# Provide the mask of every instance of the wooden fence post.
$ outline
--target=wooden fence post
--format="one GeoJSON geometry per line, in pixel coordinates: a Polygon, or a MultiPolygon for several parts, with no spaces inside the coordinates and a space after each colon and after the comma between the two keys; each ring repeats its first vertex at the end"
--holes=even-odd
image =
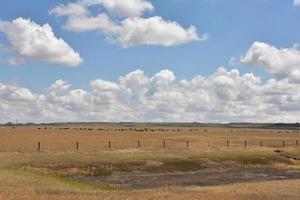
{"type": "Polygon", "coordinates": [[[296,140],[296,146],[298,146],[298,140],[296,140]]]}
{"type": "Polygon", "coordinates": [[[245,139],[245,148],[247,148],[247,141],[245,139]]]}
{"type": "Polygon", "coordinates": [[[76,145],[76,150],[79,150],[79,142],[77,140],[76,145]]]}
{"type": "Polygon", "coordinates": [[[186,144],[187,148],[189,148],[189,141],[187,141],[186,144]]]}
{"type": "Polygon", "coordinates": [[[164,150],[166,147],[166,143],[164,139],[163,144],[164,150]]]}
{"type": "Polygon", "coordinates": [[[227,147],[229,147],[229,141],[227,139],[227,147]]]}
{"type": "Polygon", "coordinates": [[[284,148],[285,146],[285,140],[283,140],[282,145],[284,148]]]}
{"type": "Polygon", "coordinates": [[[40,152],[41,148],[41,144],[42,143],[38,142],[38,152],[40,152]]]}
{"type": "Polygon", "coordinates": [[[139,139],[138,142],[138,147],[141,147],[141,144],[139,139]]]}
{"type": "Polygon", "coordinates": [[[260,144],[260,146],[263,147],[263,141],[261,139],[260,144]]]}
{"type": "Polygon", "coordinates": [[[111,141],[109,141],[109,149],[111,149],[111,141]]]}

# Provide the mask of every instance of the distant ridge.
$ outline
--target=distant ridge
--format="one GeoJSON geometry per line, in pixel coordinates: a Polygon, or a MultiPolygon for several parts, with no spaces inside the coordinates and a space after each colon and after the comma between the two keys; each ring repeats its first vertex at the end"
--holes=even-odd
{"type": "MultiPolygon", "coordinates": [[[[190,123],[172,123],[140,122],[68,122],[64,123],[39,123],[41,124],[35,123],[21,123],[17,124],[19,126],[56,126],[70,126],[74,125],[79,126],[79,125],[88,126],[95,126],[99,125],[114,126],[114,125],[126,127],[141,126],[160,126],[169,127],[173,126],[182,127],[209,127],[214,128],[212,127],[221,128],[249,128],[272,129],[277,129],[296,130],[300,129],[300,124],[298,123],[249,123],[245,122],[239,123],[200,123],[196,122],[190,123]]],[[[16,126],[16,124],[9,122],[4,124],[0,124],[0,126],[16,126]]]]}

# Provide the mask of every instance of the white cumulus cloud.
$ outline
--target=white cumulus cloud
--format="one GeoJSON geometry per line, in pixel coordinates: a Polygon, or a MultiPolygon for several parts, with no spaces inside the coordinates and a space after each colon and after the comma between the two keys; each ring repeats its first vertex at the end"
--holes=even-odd
{"type": "Polygon", "coordinates": [[[143,17],[144,12],[153,10],[154,6],[149,1],[143,0],[78,0],[77,2],[69,3],[64,5],[60,5],[50,10],[50,13],[60,17],[66,17],[64,28],[70,31],[80,32],[96,30],[99,30],[105,34],[106,38],[125,47],[136,45],[154,45],[171,46],[178,45],[194,41],[202,41],[208,38],[208,34],[198,35],[197,30],[194,26],[192,26],[185,28],[175,21],[166,20],[159,16],[143,17]],[[96,15],[90,9],[94,7],[99,7],[103,9],[96,15]]]}
{"type": "Polygon", "coordinates": [[[155,16],[157,17],[143,18],[138,17],[134,18],[128,18],[123,21],[121,27],[117,33],[117,38],[118,42],[124,46],[128,46],[145,44],[150,45],[155,45],[172,46],[187,43],[191,41],[200,40],[206,40],[208,35],[204,35],[201,39],[197,34],[197,29],[193,26],[187,29],[185,29],[178,24],[177,22],[173,21],[164,21],[161,17],[155,16]]]}
{"type": "Polygon", "coordinates": [[[88,89],[77,88],[73,89],[71,84],[64,80],[57,80],[43,93],[37,93],[23,87],[0,84],[0,122],[14,121],[16,119],[23,122],[39,122],[92,121],[135,121],[140,122],[144,121],[159,122],[191,122],[195,121],[204,122],[242,122],[246,121],[253,122],[296,122],[300,115],[300,88],[298,83],[290,82],[286,79],[272,79],[262,83],[261,78],[251,73],[242,74],[236,69],[228,70],[220,66],[216,72],[209,76],[198,75],[189,80],[176,80],[175,74],[169,70],[163,70],[150,77],[141,70],[137,70],[120,77],[118,82],[107,81],[102,79],[92,80],[88,89]]]}
{"type": "Polygon", "coordinates": [[[261,66],[269,73],[274,76],[278,79],[287,79],[291,82],[295,82],[300,83],[300,51],[297,47],[297,45],[291,48],[277,48],[269,44],[261,42],[254,42],[246,54],[242,57],[241,62],[248,65],[257,65],[261,66]]]}
{"type": "Polygon", "coordinates": [[[11,45],[14,56],[10,59],[10,63],[15,65],[22,64],[27,59],[39,61],[44,61],[55,64],[73,67],[77,66],[82,63],[82,59],[79,54],[80,53],[75,52],[63,39],[56,37],[50,25],[48,24],[41,26],[32,21],[28,19],[21,18],[17,18],[11,22],[7,21],[0,21],[0,32],[4,33],[7,39],[11,45]]]}

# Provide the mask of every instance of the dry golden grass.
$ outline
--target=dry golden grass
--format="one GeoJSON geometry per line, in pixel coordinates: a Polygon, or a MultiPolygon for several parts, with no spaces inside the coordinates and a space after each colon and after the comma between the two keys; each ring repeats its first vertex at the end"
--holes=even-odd
{"type": "MultiPolygon", "coordinates": [[[[298,139],[300,147],[300,134],[295,131],[280,131],[270,130],[248,129],[201,128],[162,127],[145,127],[155,131],[145,131],[141,132],[126,130],[127,127],[118,126],[110,127],[101,127],[97,126],[89,127],[84,126],[80,127],[72,126],[24,126],[14,128],[10,127],[0,127],[0,152],[32,152],[36,151],[38,142],[41,142],[41,150],[45,152],[54,151],[72,151],[76,150],[76,142],[79,141],[79,150],[84,152],[95,151],[100,151],[107,150],[109,145],[109,140],[113,149],[134,149],[138,147],[138,142],[140,140],[141,148],[146,149],[152,149],[163,148],[163,141],[166,141],[166,149],[187,149],[187,141],[189,141],[189,148],[194,149],[211,149],[222,150],[227,147],[227,141],[228,139],[230,148],[244,148],[246,139],[248,148],[256,148],[260,147],[260,141],[262,141],[264,147],[279,148],[283,146],[283,139],[286,146],[295,146],[298,139]],[[70,128],[67,130],[60,128],[70,128]]],[[[134,129],[144,129],[144,127],[131,128],[134,129]]]]}
{"type": "Polygon", "coordinates": [[[276,181],[257,183],[245,183],[221,186],[207,187],[173,187],[147,190],[127,191],[113,191],[101,190],[83,189],[79,190],[74,187],[57,182],[54,180],[43,180],[33,177],[16,176],[4,173],[0,173],[0,200],[14,200],[18,199],[27,200],[45,200],[49,199],[58,200],[99,200],[108,199],[112,200],[127,199],[144,200],[156,199],[161,200],[170,199],[179,200],[183,199],[212,200],[217,200],[221,199],[226,200],[237,199],[250,200],[255,199],[260,200],[264,200],[299,199],[300,192],[299,188],[300,180],[276,181]]]}
{"type": "MultiPolygon", "coordinates": [[[[138,199],[197,199],[201,200],[232,199],[276,199],[300,199],[300,193],[299,186],[300,180],[273,181],[256,183],[243,183],[228,185],[204,187],[173,187],[138,190],[118,190],[103,186],[99,187],[91,184],[68,181],[56,177],[40,175],[19,170],[14,167],[27,163],[90,162],[94,161],[137,160],[152,160],[182,158],[229,157],[236,159],[243,157],[274,155],[273,150],[279,148],[296,156],[300,155],[300,134],[292,131],[282,131],[251,129],[196,128],[164,127],[146,127],[156,131],[138,132],[132,130],[118,131],[125,127],[120,126],[110,127],[106,126],[80,127],[72,126],[69,130],[61,129],[69,126],[43,126],[9,127],[0,127],[0,200],[44,200],[48,199],[59,200],[69,200],[138,199]],[[41,142],[41,153],[37,152],[37,142],[41,142]],[[76,151],[76,141],[79,141],[79,151],[76,151]],[[111,141],[112,149],[108,149],[108,141],[111,141]],[[225,147],[228,139],[230,143],[230,148],[225,147]],[[162,148],[164,139],[166,143],[166,149],[162,148]],[[247,148],[244,147],[244,140],[247,140],[247,148]],[[138,141],[141,143],[141,147],[137,149],[138,141]],[[264,147],[259,147],[262,139],[264,147]],[[186,141],[189,141],[189,148],[186,147],[186,141]],[[299,148],[295,143],[299,139],[299,148]],[[77,129],[86,128],[85,130],[73,130],[77,129]],[[286,146],[282,146],[283,139],[286,146]]],[[[291,167],[279,165],[282,169],[291,167]]],[[[139,130],[145,127],[136,127],[139,130]]]]}

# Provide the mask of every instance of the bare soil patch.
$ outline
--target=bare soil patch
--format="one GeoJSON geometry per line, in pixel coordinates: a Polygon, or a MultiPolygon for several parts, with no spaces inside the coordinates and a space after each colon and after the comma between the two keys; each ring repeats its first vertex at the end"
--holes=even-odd
{"type": "Polygon", "coordinates": [[[273,164],[290,165],[295,164],[289,159],[279,155],[271,158],[260,157],[254,158],[243,158],[235,160],[231,159],[218,159],[214,158],[210,159],[192,160],[187,159],[169,160],[134,161],[130,162],[103,162],[81,163],[47,164],[29,164],[22,167],[24,170],[44,174],[58,176],[77,181],[98,184],[106,184],[120,188],[127,188],[140,189],[155,188],[171,186],[210,186],[221,185],[245,182],[258,182],[276,180],[300,179],[300,170],[289,168],[274,168],[273,164]]]}
{"type": "Polygon", "coordinates": [[[123,172],[118,172],[108,176],[86,177],[82,176],[72,177],[78,180],[87,181],[91,181],[97,183],[104,183],[116,186],[122,186],[126,187],[143,189],[148,188],[164,187],[169,186],[210,186],[221,185],[245,182],[258,182],[276,180],[300,179],[300,170],[288,170],[260,169],[254,169],[236,168],[234,169],[205,169],[197,171],[187,172],[178,172],[154,173],[150,173],[142,172],[138,171],[129,173],[123,172]]]}

